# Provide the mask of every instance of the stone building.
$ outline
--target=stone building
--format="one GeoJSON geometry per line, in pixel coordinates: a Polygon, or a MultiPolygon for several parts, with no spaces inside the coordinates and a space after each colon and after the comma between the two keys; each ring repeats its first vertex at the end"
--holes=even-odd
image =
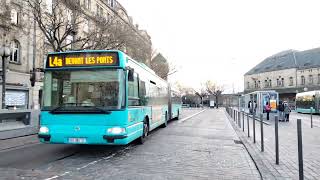
{"type": "Polygon", "coordinates": [[[279,94],[281,100],[285,100],[294,103],[296,93],[307,91],[316,90],[320,90],[320,48],[315,48],[317,49],[313,49],[302,51],[290,50],[279,53],[267,58],[253,68],[244,75],[244,93],[247,93],[260,90],[276,90],[279,94]]]}
{"type": "MultiPolygon", "coordinates": [[[[1,0],[0,13],[0,47],[10,47],[12,53],[11,56],[5,59],[0,57],[1,63],[4,59],[7,64],[6,79],[6,107],[0,107],[0,124],[0,139],[36,133],[38,129],[38,114],[41,107],[42,87],[43,85],[42,80],[44,64],[47,52],[54,51],[36,22],[31,10],[27,5],[25,1],[17,0],[1,0]],[[23,117],[27,112],[27,116],[21,118],[20,115],[9,115],[14,118],[9,119],[7,113],[14,113],[19,114],[20,111],[23,117]],[[32,85],[30,79],[35,79],[35,83],[32,85]]],[[[78,0],[77,2],[81,9],[85,13],[81,14],[81,24],[78,24],[78,31],[67,36],[63,43],[71,46],[66,46],[64,50],[68,50],[77,49],[77,44],[71,43],[76,37],[84,36],[90,32],[97,21],[92,17],[99,17],[107,20],[111,17],[115,17],[120,24],[125,24],[130,30],[131,36],[137,39],[142,45],[152,49],[151,39],[147,32],[139,29],[138,26],[134,25],[131,17],[129,17],[124,7],[115,0],[78,0]]],[[[127,44],[123,47],[118,47],[130,55],[134,53],[135,44],[127,44]]],[[[49,13],[53,6],[54,0],[43,0],[45,13],[49,13]]],[[[72,11],[66,6],[66,11],[63,11],[64,19],[72,21],[72,11]]],[[[145,62],[146,64],[150,63],[151,57],[148,59],[146,51],[141,53],[146,53],[141,57],[146,57],[145,62]]],[[[3,97],[0,97],[1,102],[3,97]]],[[[2,92],[0,87],[0,94],[2,92]]]]}

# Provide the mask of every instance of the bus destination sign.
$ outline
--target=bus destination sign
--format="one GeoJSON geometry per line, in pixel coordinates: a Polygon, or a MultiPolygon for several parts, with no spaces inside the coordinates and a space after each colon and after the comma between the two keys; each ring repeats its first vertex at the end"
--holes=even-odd
{"type": "Polygon", "coordinates": [[[104,52],[100,53],[76,53],[56,54],[52,54],[48,55],[46,66],[48,68],[52,68],[71,67],[78,67],[99,66],[115,66],[119,65],[119,61],[118,54],[117,52],[104,52]]]}

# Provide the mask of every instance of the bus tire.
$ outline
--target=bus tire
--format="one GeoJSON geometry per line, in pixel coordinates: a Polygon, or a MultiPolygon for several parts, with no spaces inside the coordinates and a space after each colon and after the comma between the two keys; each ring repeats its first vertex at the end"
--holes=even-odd
{"type": "Polygon", "coordinates": [[[145,119],[143,123],[143,132],[142,136],[141,136],[137,139],[137,143],[139,144],[143,144],[145,142],[148,135],[149,129],[149,127],[147,119],[145,119]]]}
{"type": "Polygon", "coordinates": [[[179,120],[180,113],[178,109],[176,120],[179,120]]]}
{"type": "Polygon", "coordinates": [[[168,126],[168,114],[166,111],[165,116],[165,121],[162,125],[162,126],[160,127],[165,128],[168,126]]]}

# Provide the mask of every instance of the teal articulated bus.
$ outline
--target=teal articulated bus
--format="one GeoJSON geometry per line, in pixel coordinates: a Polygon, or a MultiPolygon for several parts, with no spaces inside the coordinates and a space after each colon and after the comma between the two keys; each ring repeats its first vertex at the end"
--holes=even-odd
{"type": "Polygon", "coordinates": [[[79,51],[52,53],[48,55],[45,69],[45,73],[43,95],[43,104],[40,119],[40,127],[38,135],[41,142],[47,143],[70,144],[90,144],[113,145],[122,145],[127,144],[135,140],[140,143],[144,142],[146,137],[150,131],[160,126],[166,127],[168,120],[174,116],[178,117],[181,109],[181,103],[179,107],[172,107],[172,101],[170,88],[167,82],[159,77],[149,68],[145,65],[133,60],[121,51],[103,50],[89,50],[87,51],[79,51]]]}

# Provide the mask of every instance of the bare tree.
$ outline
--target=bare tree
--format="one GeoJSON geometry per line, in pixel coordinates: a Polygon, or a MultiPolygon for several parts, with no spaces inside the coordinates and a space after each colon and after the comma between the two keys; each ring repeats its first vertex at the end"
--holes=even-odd
{"type": "Polygon", "coordinates": [[[207,96],[208,94],[208,92],[203,88],[202,88],[199,90],[193,89],[195,93],[195,95],[196,95],[200,98],[202,107],[203,105],[203,98],[207,96]]]}
{"type": "Polygon", "coordinates": [[[209,94],[214,96],[216,101],[215,100],[216,104],[217,109],[218,108],[219,100],[219,98],[224,90],[223,86],[220,86],[213,82],[209,80],[205,82],[205,86],[206,90],[209,94]]]}
{"type": "Polygon", "coordinates": [[[24,0],[33,13],[34,17],[48,44],[49,44],[53,51],[64,51],[70,48],[74,50],[91,49],[121,49],[125,44],[127,39],[130,35],[127,28],[115,16],[103,17],[99,15],[94,15],[86,13],[80,5],[78,1],[59,0],[55,0],[53,4],[47,5],[41,0],[24,0]],[[83,32],[84,26],[88,28],[87,32],[83,32]]]}

